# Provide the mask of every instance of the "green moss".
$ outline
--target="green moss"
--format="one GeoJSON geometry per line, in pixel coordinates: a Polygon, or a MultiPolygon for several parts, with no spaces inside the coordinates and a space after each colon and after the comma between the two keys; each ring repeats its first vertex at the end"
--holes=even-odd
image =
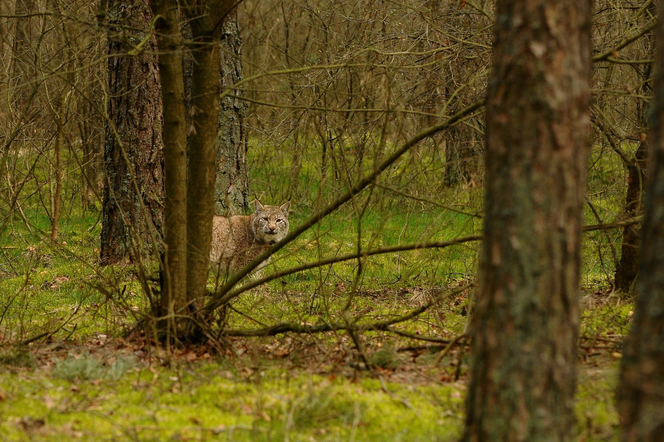
{"type": "Polygon", "coordinates": [[[79,381],[74,384],[46,376],[7,375],[0,378],[0,388],[5,398],[0,404],[0,433],[4,440],[20,440],[29,434],[32,440],[65,440],[73,435],[82,440],[110,440],[121,435],[136,434],[142,440],[166,440],[177,434],[211,440],[233,434],[232,440],[260,441],[283,440],[287,435],[292,440],[348,440],[352,434],[355,440],[409,440],[456,440],[461,422],[461,400],[457,387],[437,385],[410,387],[389,383],[382,384],[375,379],[364,379],[357,383],[341,378],[331,379],[313,375],[298,376],[287,381],[278,376],[272,381],[249,382],[225,376],[208,376],[219,369],[213,363],[187,367],[193,375],[182,379],[165,370],[144,370],[127,375],[116,381],[79,381]],[[37,428],[28,428],[31,421],[37,428]]]}

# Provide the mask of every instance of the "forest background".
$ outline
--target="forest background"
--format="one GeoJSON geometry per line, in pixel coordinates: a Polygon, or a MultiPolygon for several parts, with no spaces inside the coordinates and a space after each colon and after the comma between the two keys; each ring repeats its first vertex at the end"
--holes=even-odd
{"type": "MultiPolygon", "coordinates": [[[[184,3],[175,11],[168,1],[1,0],[0,5],[0,292],[1,367],[0,386],[0,433],[6,439],[162,440],[172,438],[263,440],[455,440],[462,432],[470,361],[470,331],[485,206],[485,99],[491,66],[496,6],[493,1],[261,1],[184,3]],[[291,227],[297,234],[277,252],[262,275],[244,280],[208,271],[205,253],[163,254],[169,239],[187,236],[190,244],[203,236],[168,230],[170,225],[190,226],[217,214],[249,213],[255,196],[268,205],[292,201],[291,227]],[[167,198],[171,176],[185,181],[207,176],[202,199],[190,183],[187,198],[167,198]],[[170,265],[180,265],[180,277],[163,276],[170,265]],[[178,281],[198,281],[199,287],[177,287],[178,281]]],[[[648,114],[653,97],[655,2],[597,0],[592,7],[592,97],[579,300],[582,307],[578,352],[580,364],[573,433],[576,440],[618,440],[618,420],[614,397],[623,345],[633,313],[648,150],[648,114]]]]}

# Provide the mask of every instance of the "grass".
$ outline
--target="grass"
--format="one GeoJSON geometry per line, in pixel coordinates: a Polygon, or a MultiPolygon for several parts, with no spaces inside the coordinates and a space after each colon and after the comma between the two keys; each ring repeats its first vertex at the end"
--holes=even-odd
{"type": "MultiPolygon", "coordinates": [[[[57,244],[44,238],[50,222],[37,202],[27,199],[22,207],[30,229],[16,216],[0,238],[0,379],[0,440],[115,440],[342,441],[456,441],[463,426],[463,402],[468,375],[468,348],[458,345],[439,361],[441,346],[380,332],[360,333],[361,353],[348,333],[332,332],[311,336],[294,334],[252,339],[226,338],[224,355],[202,348],[167,354],[144,337],[122,338],[148,304],[131,266],[98,267],[99,213],[66,207],[57,244]],[[41,337],[29,345],[17,346],[11,344],[41,337]],[[364,360],[378,368],[364,371],[364,360]]],[[[254,329],[278,323],[307,324],[342,323],[349,320],[362,324],[393,318],[411,312],[427,300],[462,286],[475,277],[479,242],[440,249],[425,249],[352,260],[286,276],[234,299],[227,321],[230,329],[254,329]]],[[[346,253],[398,245],[442,241],[481,233],[481,219],[468,214],[481,213],[481,188],[440,189],[432,178],[444,166],[440,158],[430,157],[418,171],[408,157],[398,164],[382,184],[322,221],[275,256],[267,273],[346,253]],[[385,189],[399,185],[400,192],[419,197],[413,200],[385,189]]],[[[616,232],[584,234],[583,302],[588,308],[582,316],[576,438],[580,441],[617,440],[617,416],[613,405],[620,338],[627,333],[632,303],[606,294],[606,281],[612,271],[616,232]]],[[[270,191],[262,196],[264,203],[277,204],[292,196],[291,225],[298,225],[345,188],[331,167],[323,178],[311,150],[303,156],[299,188],[288,190],[288,180],[270,180],[291,170],[287,148],[271,156],[268,168],[253,168],[252,184],[270,191]]],[[[415,319],[395,326],[399,331],[421,336],[454,338],[466,330],[470,291],[466,290],[447,298],[415,319]]],[[[603,221],[612,221],[620,211],[620,165],[611,155],[598,154],[592,158],[588,195],[603,221]]],[[[584,216],[587,224],[599,222],[589,208],[584,216]]]]}
{"type": "Polygon", "coordinates": [[[179,440],[185,439],[258,441],[279,440],[453,440],[459,433],[462,406],[461,394],[458,387],[447,385],[423,385],[409,386],[367,378],[353,383],[346,379],[307,374],[296,376],[277,368],[269,368],[259,371],[226,369],[222,366],[207,363],[182,366],[174,370],[136,368],[117,381],[97,380],[70,382],[56,379],[40,380],[27,374],[8,374],[3,376],[0,387],[5,399],[0,405],[3,417],[0,430],[3,440],[23,440],[27,434],[33,440],[179,440]]]}
{"type": "MultiPolygon", "coordinates": [[[[250,358],[215,361],[205,357],[196,361],[172,360],[168,367],[130,363],[120,375],[108,375],[114,370],[100,360],[98,353],[84,353],[77,358],[65,356],[51,368],[4,370],[0,376],[0,437],[4,440],[132,440],[151,441],[170,440],[301,441],[374,440],[397,441],[457,441],[463,420],[464,382],[444,382],[413,376],[406,383],[397,375],[403,371],[379,371],[377,375],[343,376],[338,372],[313,373],[309,370],[286,367],[278,360],[250,358]],[[80,366],[97,368],[81,371],[80,366]],[[78,360],[77,365],[66,361],[78,360]]],[[[579,440],[614,440],[617,418],[612,404],[616,364],[610,360],[584,364],[580,377],[577,406],[579,440]]]]}

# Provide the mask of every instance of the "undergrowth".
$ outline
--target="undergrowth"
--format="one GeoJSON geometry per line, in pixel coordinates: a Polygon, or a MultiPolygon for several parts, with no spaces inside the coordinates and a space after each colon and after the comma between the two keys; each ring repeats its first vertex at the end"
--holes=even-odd
{"type": "MultiPolygon", "coordinates": [[[[0,379],[0,439],[5,440],[100,440],[367,441],[452,441],[458,438],[463,422],[463,402],[468,374],[468,341],[461,339],[448,349],[447,344],[467,331],[472,289],[460,290],[475,279],[479,241],[443,248],[430,248],[354,259],[285,276],[248,291],[232,301],[224,323],[231,330],[253,330],[280,323],[315,325],[337,323],[369,324],[402,316],[438,297],[442,300],[414,319],[395,325],[393,332],[366,331],[355,336],[339,330],[313,335],[291,333],[259,338],[223,337],[221,349],[199,348],[169,354],[153,346],[149,337],[129,333],[149,306],[137,277],[135,265],[98,266],[100,215],[96,208],[67,207],[57,242],[48,240],[49,221],[38,205],[25,203],[20,216],[14,216],[0,238],[0,379]]],[[[277,254],[264,274],[344,254],[393,246],[444,241],[481,233],[482,196],[480,188],[444,189],[425,185],[445,166],[441,158],[433,158],[420,173],[409,169],[411,162],[403,161],[389,177],[402,185],[397,193],[390,189],[389,179],[325,219],[277,254]]],[[[609,282],[615,265],[616,231],[600,231],[584,234],[580,355],[580,379],[577,397],[578,441],[617,440],[613,393],[622,338],[628,331],[632,302],[611,292],[609,282]]],[[[312,159],[304,160],[298,187],[270,178],[291,169],[286,155],[269,160],[271,169],[252,168],[254,186],[270,190],[258,195],[266,204],[279,204],[291,197],[294,209],[289,222],[295,227],[345,188],[330,170],[322,182],[312,159]]],[[[592,159],[585,224],[614,221],[620,211],[620,165],[611,156],[597,154],[592,159]]],[[[155,277],[155,264],[145,271],[155,277]]],[[[210,289],[216,284],[211,274],[210,289]]]]}

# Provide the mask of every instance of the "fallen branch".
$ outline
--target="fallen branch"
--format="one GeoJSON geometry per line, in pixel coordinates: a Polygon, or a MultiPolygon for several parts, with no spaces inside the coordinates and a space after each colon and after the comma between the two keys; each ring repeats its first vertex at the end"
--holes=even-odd
{"type": "Polygon", "coordinates": [[[352,322],[341,322],[330,324],[330,323],[315,325],[304,324],[282,323],[260,329],[231,329],[222,331],[224,336],[245,337],[274,336],[278,334],[293,333],[301,333],[308,334],[332,331],[344,331],[362,332],[369,331],[383,331],[394,332],[391,326],[400,323],[407,321],[421,314],[434,305],[446,298],[454,296],[472,287],[474,283],[469,283],[452,291],[439,295],[424,305],[402,316],[388,320],[367,324],[357,324],[356,321],[352,322]]]}
{"type": "Polygon", "coordinates": [[[306,263],[297,267],[274,273],[265,277],[260,278],[246,284],[227,294],[223,299],[224,304],[246,291],[273,280],[292,274],[311,269],[342,262],[382,254],[394,253],[396,252],[436,248],[440,249],[455,245],[481,240],[481,235],[474,235],[448,241],[403,245],[363,251],[359,253],[351,253],[325,259],[314,262],[306,263]]]}
{"type": "MultiPolygon", "coordinates": [[[[427,249],[434,248],[444,248],[465,243],[478,241],[482,239],[482,235],[473,235],[446,241],[403,245],[370,250],[342,255],[304,264],[297,267],[274,273],[265,277],[259,278],[228,293],[220,299],[219,305],[223,305],[238,296],[242,293],[273,280],[299,272],[346,261],[372,256],[406,251],[427,249]]],[[[640,223],[643,221],[643,216],[636,217],[611,223],[607,223],[584,226],[583,231],[586,232],[621,228],[640,223]]]]}

